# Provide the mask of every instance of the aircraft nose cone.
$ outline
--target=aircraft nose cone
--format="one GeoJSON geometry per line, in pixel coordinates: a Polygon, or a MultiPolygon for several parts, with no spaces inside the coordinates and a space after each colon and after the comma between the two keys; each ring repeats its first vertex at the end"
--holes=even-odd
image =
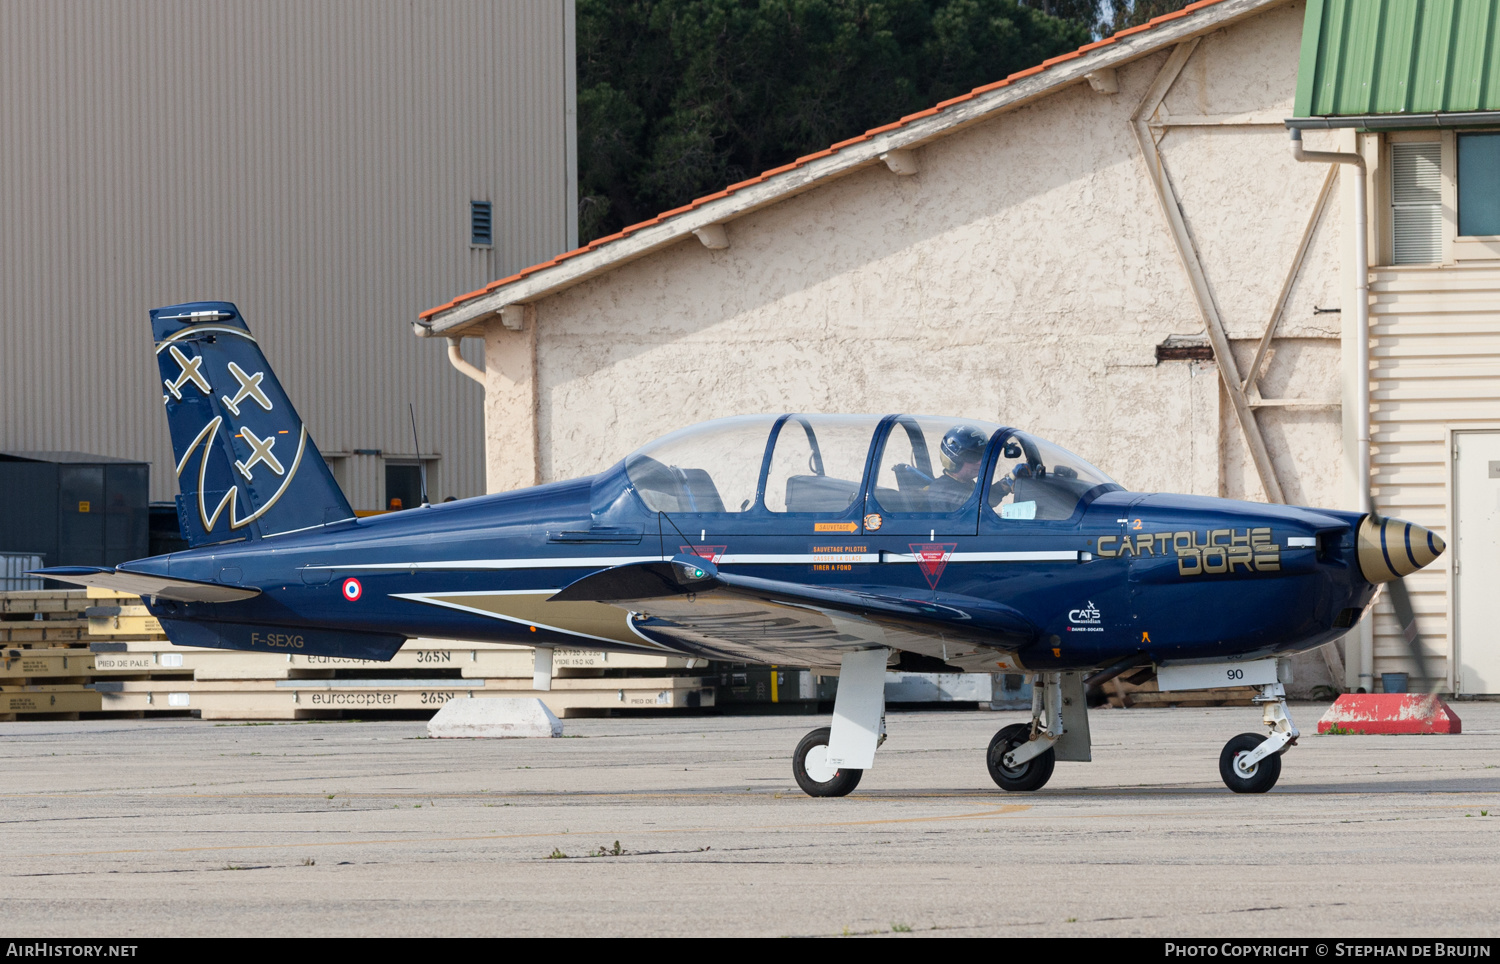
{"type": "Polygon", "coordinates": [[[1432,563],[1446,548],[1445,540],[1426,528],[1398,519],[1368,515],[1361,521],[1358,532],[1358,558],[1361,571],[1367,580],[1373,584],[1388,582],[1405,576],[1432,563]]]}

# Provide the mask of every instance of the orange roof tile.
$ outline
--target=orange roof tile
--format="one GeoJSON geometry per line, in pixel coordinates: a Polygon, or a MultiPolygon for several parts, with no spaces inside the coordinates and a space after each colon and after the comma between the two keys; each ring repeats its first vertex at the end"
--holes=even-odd
{"type": "Polygon", "coordinates": [[[686,205],[663,212],[648,220],[629,226],[614,234],[594,240],[585,245],[491,283],[484,288],[457,297],[445,304],[421,312],[418,317],[424,320],[532,274],[666,220],[805,165],[815,160],[835,154],[842,148],[868,140],[882,133],[903,127],[919,119],[940,113],[946,108],[1043,72],[1051,67],[1112,44],[1125,37],[1136,35],[1219,3],[1224,0],[1198,0],[1180,10],[1154,18],[1146,23],[1119,31],[1109,37],[1081,46],[1076,50],[1044,61],[1039,65],[1011,74],[1004,79],[980,86],[924,110],[903,117],[896,121],[870,129],[864,133],[727,187],[717,192],[697,198],[686,205]]]}

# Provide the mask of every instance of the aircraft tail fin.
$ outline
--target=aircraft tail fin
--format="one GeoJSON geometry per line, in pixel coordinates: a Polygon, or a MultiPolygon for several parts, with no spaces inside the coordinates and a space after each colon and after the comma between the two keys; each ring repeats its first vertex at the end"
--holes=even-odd
{"type": "Polygon", "coordinates": [[[177,500],[180,528],[190,546],[261,537],[346,520],[355,515],[235,305],[225,302],[200,302],[160,308],[150,313],[175,459],[179,493],[177,500]]]}

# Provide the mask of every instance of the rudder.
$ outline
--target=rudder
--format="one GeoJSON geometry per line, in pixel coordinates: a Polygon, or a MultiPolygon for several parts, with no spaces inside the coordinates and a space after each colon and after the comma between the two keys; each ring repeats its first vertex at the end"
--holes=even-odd
{"type": "Polygon", "coordinates": [[[350,519],[353,511],[234,304],[223,302],[199,302],[156,309],[150,313],[176,465],[178,514],[182,532],[190,546],[272,535],[350,519]]]}

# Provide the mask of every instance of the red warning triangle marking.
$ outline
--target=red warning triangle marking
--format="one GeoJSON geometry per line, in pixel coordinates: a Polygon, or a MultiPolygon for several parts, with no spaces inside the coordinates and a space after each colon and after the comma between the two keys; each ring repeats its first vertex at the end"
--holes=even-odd
{"type": "Polygon", "coordinates": [[[910,544],[910,548],[931,588],[935,589],[950,557],[956,547],[956,543],[928,543],[924,544],[910,544]]]}
{"type": "Polygon", "coordinates": [[[706,559],[710,562],[716,564],[728,548],[724,545],[710,546],[692,546],[684,545],[679,547],[679,551],[684,554],[693,555],[706,559]]]}

